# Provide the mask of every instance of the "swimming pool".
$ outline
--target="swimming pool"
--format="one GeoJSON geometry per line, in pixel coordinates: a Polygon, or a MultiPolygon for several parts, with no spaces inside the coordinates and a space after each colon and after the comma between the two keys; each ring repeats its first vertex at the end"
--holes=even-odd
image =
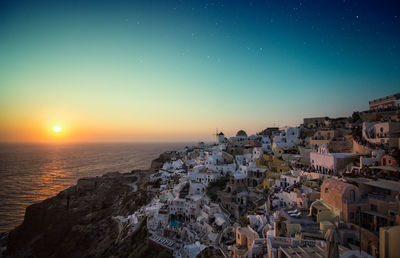
{"type": "Polygon", "coordinates": [[[171,215],[170,224],[172,227],[177,227],[178,226],[178,222],[176,220],[174,215],[171,215]]]}

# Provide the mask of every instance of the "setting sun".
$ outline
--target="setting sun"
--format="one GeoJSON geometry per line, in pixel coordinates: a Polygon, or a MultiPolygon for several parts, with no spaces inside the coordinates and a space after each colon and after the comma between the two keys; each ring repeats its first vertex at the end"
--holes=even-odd
{"type": "Polygon", "coordinates": [[[62,131],[62,127],[57,125],[53,127],[53,131],[57,133],[61,132],[62,131]]]}

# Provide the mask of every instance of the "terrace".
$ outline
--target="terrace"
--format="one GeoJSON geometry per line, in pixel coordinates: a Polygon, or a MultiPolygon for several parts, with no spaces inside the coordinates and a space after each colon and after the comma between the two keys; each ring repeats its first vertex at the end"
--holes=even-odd
{"type": "Polygon", "coordinates": [[[314,221],[312,217],[308,215],[308,211],[303,210],[305,211],[298,209],[300,208],[290,208],[282,210],[282,215],[287,219],[287,223],[294,224],[299,224],[301,227],[301,231],[304,232],[316,234],[320,234],[321,233],[320,228],[320,226],[318,222],[314,221]]]}
{"type": "Polygon", "coordinates": [[[175,250],[176,243],[173,241],[163,237],[157,235],[153,235],[149,237],[149,240],[153,241],[153,242],[166,248],[171,250],[175,250]]]}

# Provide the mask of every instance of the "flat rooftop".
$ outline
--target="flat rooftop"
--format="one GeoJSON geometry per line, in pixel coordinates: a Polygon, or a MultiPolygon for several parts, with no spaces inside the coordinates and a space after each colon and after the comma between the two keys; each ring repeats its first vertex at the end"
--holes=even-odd
{"type": "Polygon", "coordinates": [[[369,101],[369,104],[374,104],[378,102],[387,100],[392,99],[399,99],[400,97],[400,93],[395,94],[391,95],[376,99],[369,101]]]}
{"type": "MultiPolygon", "coordinates": [[[[286,223],[293,224],[300,224],[302,229],[301,230],[302,232],[315,233],[320,233],[320,227],[319,223],[313,220],[312,217],[308,216],[309,212],[307,211],[301,211],[301,215],[298,217],[294,217],[290,216],[288,212],[291,211],[295,210],[295,208],[290,208],[292,209],[287,209],[283,210],[284,215],[287,219],[286,223]]],[[[297,210],[299,210],[298,207],[297,210]]]]}
{"type": "Polygon", "coordinates": [[[396,191],[400,192],[400,182],[393,181],[389,180],[381,179],[379,179],[375,181],[364,182],[364,184],[375,187],[389,190],[396,191]]]}
{"type": "Polygon", "coordinates": [[[373,166],[369,168],[373,169],[377,169],[391,171],[396,172],[400,172],[400,167],[388,166],[373,166]]]}
{"type": "MultiPolygon", "coordinates": [[[[323,248],[317,245],[318,246],[293,247],[284,248],[280,247],[280,251],[284,253],[287,257],[297,257],[295,258],[302,257],[322,257],[320,258],[326,257],[326,249],[323,248]]],[[[341,255],[347,251],[348,251],[348,249],[344,247],[339,245],[338,250],[339,248],[339,255],[341,255]]]]}

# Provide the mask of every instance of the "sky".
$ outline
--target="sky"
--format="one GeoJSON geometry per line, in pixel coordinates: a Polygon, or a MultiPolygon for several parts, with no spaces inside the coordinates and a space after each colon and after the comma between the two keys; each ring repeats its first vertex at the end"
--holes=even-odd
{"type": "Polygon", "coordinates": [[[323,116],[337,117],[368,109],[369,100],[400,92],[400,3],[396,1],[323,1],[319,0],[295,1],[284,0],[270,1],[188,1],[152,0],[142,1],[4,1],[0,1],[0,142],[84,142],[107,141],[187,141],[212,140],[217,129],[232,137],[240,128],[252,134],[270,126],[294,126],[300,124],[304,117],[323,116]],[[63,131],[56,133],[51,129],[59,125],[63,131]]]}

